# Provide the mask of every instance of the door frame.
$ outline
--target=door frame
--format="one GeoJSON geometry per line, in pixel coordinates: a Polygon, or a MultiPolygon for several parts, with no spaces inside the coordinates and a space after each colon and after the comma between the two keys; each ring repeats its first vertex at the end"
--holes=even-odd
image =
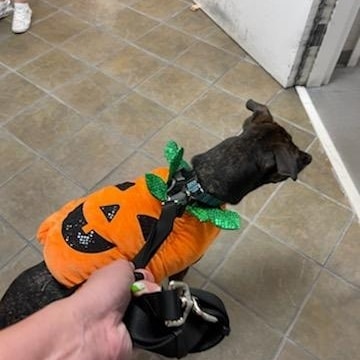
{"type": "Polygon", "coordinates": [[[324,37],[306,83],[306,87],[311,87],[320,86],[328,83],[332,75],[338,60],[347,38],[353,25],[360,7],[360,0],[338,0],[324,37]]]}

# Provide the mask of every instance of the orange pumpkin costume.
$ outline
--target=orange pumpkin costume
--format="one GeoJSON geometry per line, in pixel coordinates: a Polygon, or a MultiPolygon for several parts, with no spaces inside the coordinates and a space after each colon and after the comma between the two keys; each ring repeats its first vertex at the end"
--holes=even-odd
{"type": "MultiPolygon", "coordinates": [[[[59,282],[69,287],[79,284],[88,278],[92,272],[116,259],[125,259],[131,261],[144,245],[148,233],[152,225],[159,219],[161,211],[161,202],[151,195],[146,184],[145,177],[139,177],[134,182],[105,187],[85,197],[69,202],[59,210],[50,216],[40,225],[37,235],[38,239],[44,246],[44,259],[49,270],[59,282]]],[[[184,269],[199,260],[217,236],[220,230],[210,222],[201,222],[193,216],[185,212],[182,216],[175,219],[173,230],[151,260],[148,266],[155,278],[156,282],[160,283],[163,279],[184,269]]],[[[168,175],[168,169],[160,168],[152,171],[166,182],[168,175]]]]}

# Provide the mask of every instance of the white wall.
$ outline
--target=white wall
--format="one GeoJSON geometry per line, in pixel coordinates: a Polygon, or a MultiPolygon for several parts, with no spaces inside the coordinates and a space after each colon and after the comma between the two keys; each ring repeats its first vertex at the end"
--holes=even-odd
{"type": "Polygon", "coordinates": [[[312,25],[315,14],[320,0],[196,0],[196,3],[200,4],[202,9],[266,70],[285,87],[293,85],[293,79],[312,25]]]}

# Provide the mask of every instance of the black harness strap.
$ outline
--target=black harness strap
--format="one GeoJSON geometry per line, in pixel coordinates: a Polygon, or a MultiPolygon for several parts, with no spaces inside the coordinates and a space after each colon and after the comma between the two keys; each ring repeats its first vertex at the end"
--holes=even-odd
{"type": "MultiPolygon", "coordinates": [[[[203,351],[216,345],[230,332],[229,319],[222,301],[215,295],[203,290],[191,289],[184,282],[170,282],[168,289],[134,298],[131,302],[125,315],[124,320],[135,346],[150,351],[158,353],[165,356],[181,358],[189,353],[203,351]]],[[[145,268],[151,259],[172,230],[175,218],[182,215],[188,202],[194,198],[185,179],[181,176],[181,185],[177,190],[173,191],[180,182],[175,183],[171,188],[171,195],[168,200],[162,204],[162,211],[158,221],[150,233],[144,246],[133,260],[135,268],[145,268]]],[[[200,190],[196,188],[197,194],[200,190]]]]}
{"type": "Polygon", "coordinates": [[[162,211],[159,219],[155,227],[151,231],[145,244],[138,254],[137,254],[133,260],[136,269],[139,268],[145,268],[158,249],[165,240],[169,234],[172,230],[174,221],[178,215],[179,211],[179,206],[177,203],[170,201],[172,202],[166,202],[162,207],[162,211]]]}

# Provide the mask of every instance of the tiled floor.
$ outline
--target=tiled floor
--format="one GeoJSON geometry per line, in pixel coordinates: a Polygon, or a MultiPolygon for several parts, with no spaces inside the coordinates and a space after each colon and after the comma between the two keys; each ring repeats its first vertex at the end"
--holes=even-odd
{"type": "MultiPolygon", "coordinates": [[[[188,157],[213,145],[225,137],[238,133],[247,112],[243,105],[249,97],[268,104],[279,122],[291,132],[299,145],[312,153],[315,159],[298,181],[265,187],[250,195],[237,207],[245,221],[242,231],[224,233],[203,259],[191,271],[188,280],[193,286],[203,286],[219,293],[226,303],[231,317],[232,334],[217,347],[202,354],[191,355],[190,359],[301,360],[355,360],[360,354],[360,241],[360,229],[294,90],[284,90],[202,13],[189,11],[190,0],[32,0],[34,22],[29,33],[17,36],[10,33],[10,18],[0,22],[0,294],[19,272],[41,259],[41,251],[34,238],[37,227],[44,218],[66,201],[107,183],[127,180],[163,162],[161,150],[168,139],[174,139],[184,146],[188,157]]],[[[139,359],[160,359],[157,355],[140,352],[134,356],[139,359]]]]}

